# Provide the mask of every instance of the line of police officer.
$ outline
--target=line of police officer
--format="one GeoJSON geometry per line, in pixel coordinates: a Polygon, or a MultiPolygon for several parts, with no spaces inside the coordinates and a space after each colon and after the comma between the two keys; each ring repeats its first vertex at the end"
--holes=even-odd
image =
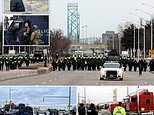
{"type": "Polygon", "coordinates": [[[116,61],[114,60],[118,61],[124,68],[124,71],[126,71],[128,67],[129,71],[132,71],[134,67],[134,71],[137,71],[137,67],[138,69],[139,70],[146,71],[148,67],[149,66],[150,70],[150,71],[154,71],[154,60],[150,60],[149,65],[148,63],[147,61],[143,60],[141,60],[137,61],[132,58],[128,57],[119,57],[119,59],[117,59],[117,56],[115,60],[113,56],[111,59],[110,57],[98,56],[73,56],[71,57],[66,57],[62,59],[56,59],[52,61],[53,70],[55,71],[56,70],[60,71],[61,70],[65,71],[67,66],[68,71],[70,71],[72,67],[74,71],[75,70],[86,70],[91,71],[91,70],[95,71],[96,70],[100,70],[100,67],[104,65],[103,64],[107,61],[116,61]]]}
{"type": "Polygon", "coordinates": [[[98,56],[90,57],[78,56],[75,56],[71,57],[66,57],[62,59],[54,60],[52,62],[53,69],[54,71],[58,69],[59,71],[61,70],[65,70],[67,66],[68,71],[72,70],[71,69],[72,66],[73,70],[87,70],[89,71],[94,70],[92,71],[98,70],[100,69],[100,65],[101,67],[106,60],[106,57],[102,57],[98,56]]]}
{"type": "Polygon", "coordinates": [[[146,60],[140,59],[139,61],[132,59],[134,58],[129,58],[123,57],[120,59],[120,62],[123,66],[124,67],[124,71],[126,71],[128,67],[129,72],[130,70],[131,72],[134,68],[134,71],[137,71],[137,67],[140,72],[142,71],[145,71],[146,72],[149,65],[149,67],[150,71],[154,71],[154,59],[150,60],[149,64],[146,60]]]}
{"type": "Polygon", "coordinates": [[[2,56],[1,54],[0,59],[0,70],[4,70],[4,67],[6,67],[6,71],[12,70],[22,67],[23,64],[25,63],[27,67],[28,67],[30,63],[36,63],[45,61],[46,58],[44,56],[40,57],[36,57],[27,55],[24,56],[20,55],[8,56],[10,55],[2,56]]]}

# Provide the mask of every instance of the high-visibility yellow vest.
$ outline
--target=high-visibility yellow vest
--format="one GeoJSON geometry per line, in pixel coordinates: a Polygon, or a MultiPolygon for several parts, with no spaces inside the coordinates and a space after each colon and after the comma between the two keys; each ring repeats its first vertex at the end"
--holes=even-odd
{"type": "Polygon", "coordinates": [[[122,107],[118,106],[114,108],[113,115],[126,115],[125,109],[122,107]]]}

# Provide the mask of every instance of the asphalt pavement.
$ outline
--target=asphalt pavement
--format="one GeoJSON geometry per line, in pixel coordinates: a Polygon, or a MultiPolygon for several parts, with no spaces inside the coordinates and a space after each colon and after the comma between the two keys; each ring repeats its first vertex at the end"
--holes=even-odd
{"type": "Polygon", "coordinates": [[[49,73],[44,74],[35,76],[26,77],[15,79],[10,80],[0,81],[0,85],[71,85],[75,86],[82,85],[88,86],[86,85],[103,86],[109,86],[114,85],[118,86],[133,85],[154,85],[154,74],[148,71],[147,72],[143,72],[143,73],[140,77],[138,72],[127,72],[129,71],[124,72],[124,76],[123,74],[124,79],[123,81],[113,80],[115,79],[107,80],[100,80],[99,77],[100,72],[98,71],[69,71],[65,70],[67,71],[52,71],[49,73]]]}

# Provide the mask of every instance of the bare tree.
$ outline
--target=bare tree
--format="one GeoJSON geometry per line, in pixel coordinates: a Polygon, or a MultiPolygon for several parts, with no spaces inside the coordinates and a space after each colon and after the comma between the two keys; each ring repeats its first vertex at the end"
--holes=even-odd
{"type": "Polygon", "coordinates": [[[51,32],[50,48],[51,54],[54,56],[58,54],[58,55],[62,56],[67,53],[68,53],[69,48],[71,43],[70,39],[68,39],[68,38],[64,36],[63,31],[59,29],[53,29],[51,32]]]}

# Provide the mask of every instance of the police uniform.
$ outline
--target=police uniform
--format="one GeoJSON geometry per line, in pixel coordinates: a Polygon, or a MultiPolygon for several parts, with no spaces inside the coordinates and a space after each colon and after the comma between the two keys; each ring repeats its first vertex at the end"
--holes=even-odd
{"type": "Polygon", "coordinates": [[[114,108],[113,115],[126,115],[125,109],[123,107],[119,106],[118,106],[114,108]]]}

